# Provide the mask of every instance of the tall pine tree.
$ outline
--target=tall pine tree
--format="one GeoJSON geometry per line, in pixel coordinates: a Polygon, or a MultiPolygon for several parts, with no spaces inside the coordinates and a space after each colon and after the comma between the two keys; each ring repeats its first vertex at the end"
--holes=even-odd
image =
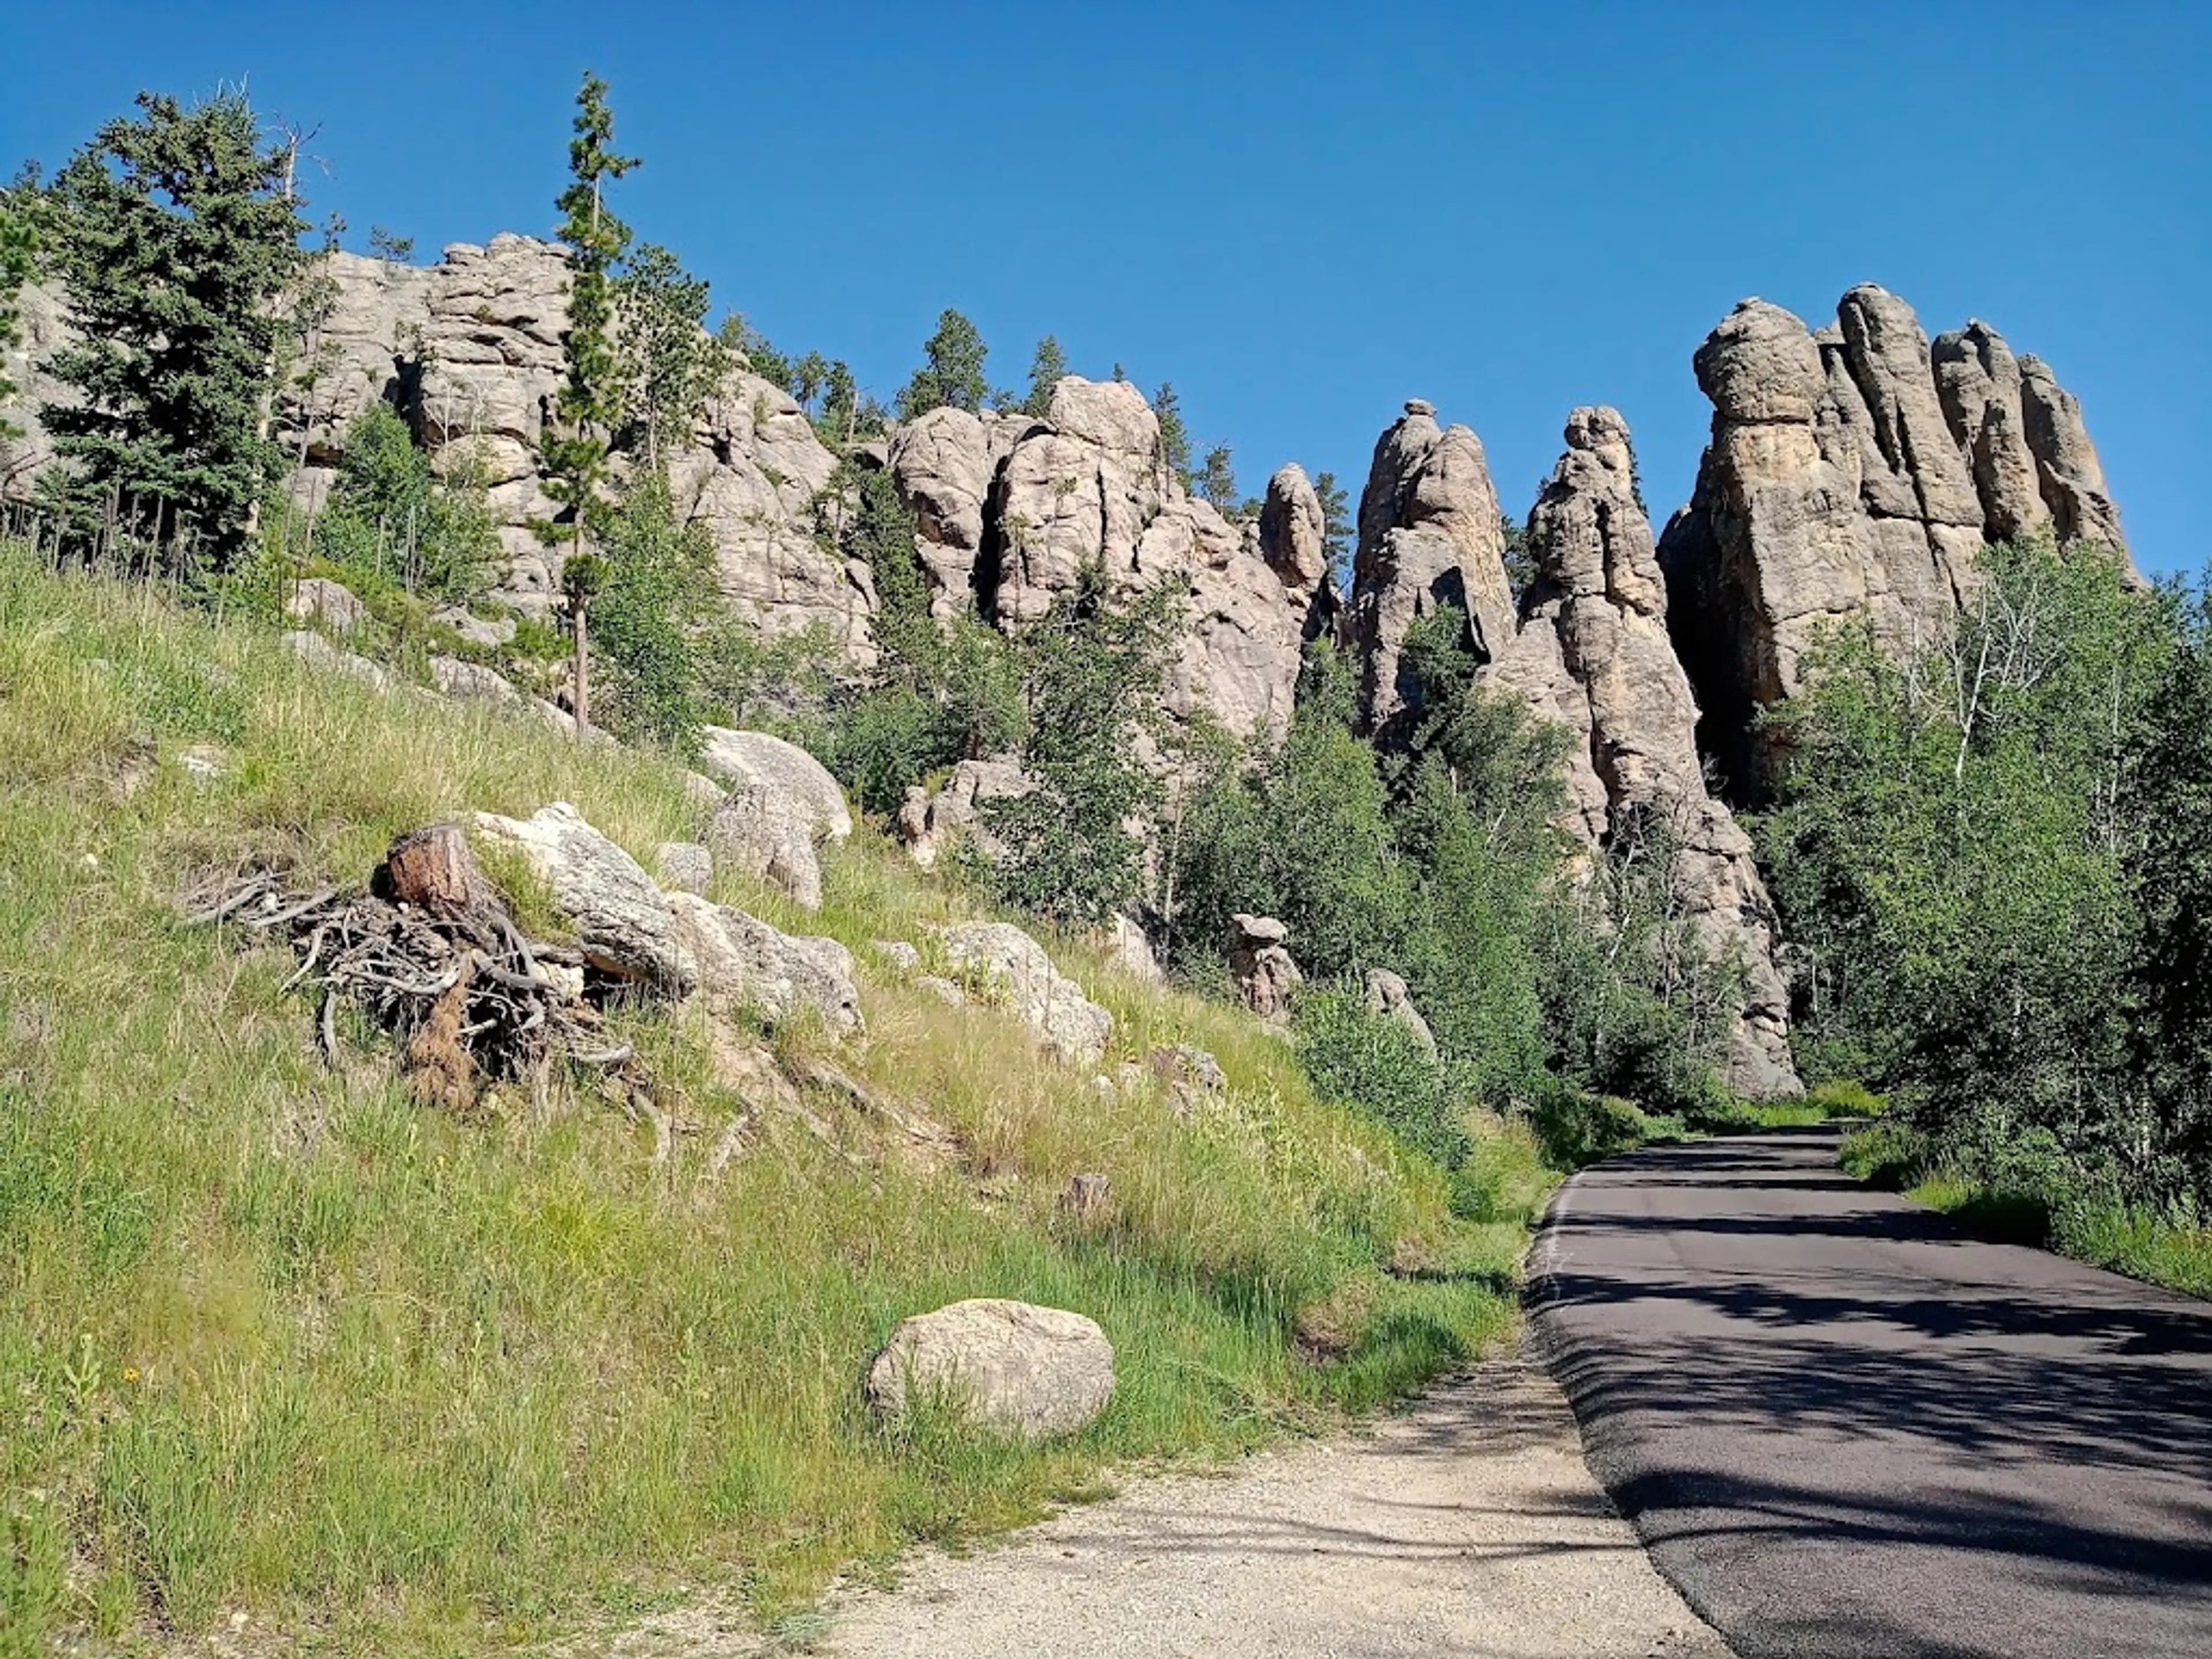
{"type": "Polygon", "coordinates": [[[605,82],[587,70],[579,90],[570,151],[570,182],[556,200],[563,216],[560,235],[571,253],[568,327],[563,337],[567,375],[556,402],[556,416],[540,441],[548,494],[566,509],[563,521],[540,521],[534,528],[549,544],[568,544],[562,586],[569,605],[575,647],[574,699],[580,737],[588,725],[586,616],[591,599],[605,582],[605,566],[587,548],[587,538],[604,537],[609,505],[605,495],[611,434],[623,412],[623,376],[610,331],[616,303],[611,271],[628,246],[631,232],[605,204],[605,188],[638,164],[612,151],[613,122],[605,82]]]}
{"type": "Polygon", "coordinates": [[[54,271],[67,295],[76,338],[46,367],[76,395],[42,407],[40,419],[64,463],[41,486],[83,532],[118,520],[157,547],[175,548],[185,533],[220,566],[244,547],[258,501],[282,473],[285,458],[270,434],[270,410],[283,317],[279,297],[301,266],[300,202],[289,190],[284,149],[266,144],[245,94],[228,91],[189,109],[170,97],[141,93],[137,115],[112,120],[58,173],[40,218],[54,271]]]}

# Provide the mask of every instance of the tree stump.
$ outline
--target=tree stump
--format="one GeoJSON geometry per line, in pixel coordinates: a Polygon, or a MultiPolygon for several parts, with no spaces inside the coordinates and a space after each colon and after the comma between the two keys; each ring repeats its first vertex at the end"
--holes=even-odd
{"type": "Polygon", "coordinates": [[[395,840],[372,881],[372,891],[392,902],[407,905],[440,921],[487,922],[502,909],[494,889],[476,864],[464,830],[456,824],[440,824],[411,832],[395,840]]]}

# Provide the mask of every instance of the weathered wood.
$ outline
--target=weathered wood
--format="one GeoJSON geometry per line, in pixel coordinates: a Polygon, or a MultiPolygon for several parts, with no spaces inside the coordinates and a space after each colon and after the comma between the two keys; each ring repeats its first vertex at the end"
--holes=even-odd
{"type": "Polygon", "coordinates": [[[495,892],[477,866],[464,831],[456,824],[438,824],[404,835],[394,842],[372,883],[372,890],[392,902],[408,905],[441,921],[489,919],[500,912],[495,892]]]}

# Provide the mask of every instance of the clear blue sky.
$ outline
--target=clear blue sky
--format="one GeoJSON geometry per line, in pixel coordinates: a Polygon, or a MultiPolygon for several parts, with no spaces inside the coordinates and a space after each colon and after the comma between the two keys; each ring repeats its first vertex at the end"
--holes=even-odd
{"type": "Polygon", "coordinates": [[[1978,314],[2048,362],[2082,402],[2142,562],[2192,572],[2212,556],[2212,362],[2203,310],[2212,287],[2212,3],[1648,3],[1052,5],[833,3],[276,4],[10,0],[0,21],[0,166],[32,155],[52,166],[143,85],[189,94],[246,75],[261,107],[321,128],[316,206],[416,237],[421,248],[551,227],[574,84],[587,64],[611,81],[621,144],[646,159],[619,198],[640,234],[668,244],[780,345],[845,356],[882,396],[902,383],[941,307],[963,308],[992,342],[994,379],[1018,383],[1039,333],[1055,332],[1079,372],[1175,381],[1195,437],[1231,441],[1248,489],[1287,458],[1358,485],[1377,431],[1416,394],[1481,434],[1508,510],[1525,512],[1575,404],[1614,403],[1632,424],[1655,514],[1686,496],[1708,420],[1689,356],[1737,298],[1756,293],[1820,322],[1850,284],[1872,279],[1907,297],[1931,334],[1978,314]]]}

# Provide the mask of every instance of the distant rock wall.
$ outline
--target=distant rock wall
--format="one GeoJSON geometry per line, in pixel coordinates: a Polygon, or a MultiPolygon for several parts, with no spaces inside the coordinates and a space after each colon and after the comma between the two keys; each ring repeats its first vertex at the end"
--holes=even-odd
{"type": "Polygon", "coordinates": [[[2119,520],[2076,404],[2037,358],[2014,359],[2002,337],[1981,322],[1929,343],[1905,301],[1867,284],[1844,295],[1835,323],[1814,332],[1790,312],[1756,299],[1742,301],[1695,354],[1695,373],[1716,413],[1692,502],[1669,523],[1658,552],[1669,586],[1671,632],[1704,708],[1702,740],[1738,798],[1756,799],[1778,758],[1755,716],[1797,689],[1804,658],[1825,629],[1843,619],[1868,618],[1881,638],[1902,650],[1947,627],[1975,584],[1978,552],[1989,541],[2025,533],[2121,545],[2119,520]]]}
{"type": "Polygon", "coordinates": [[[1189,491],[1164,461],[1157,416],[1133,386],[1067,376],[1056,384],[1044,417],[938,409],[902,427],[890,445],[888,464],[902,498],[917,515],[921,557],[933,583],[933,610],[946,617],[973,605],[981,616],[1012,629],[1036,622],[1094,564],[1125,594],[1170,585],[1188,596],[1188,627],[1170,682],[1170,704],[1179,715],[1206,710],[1237,736],[1287,726],[1304,643],[1328,625],[1335,599],[1328,584],[1320,504],[1303,471],[1292,466],[1276,473],[1257,524],[1233,523],[1189,491]]]}

